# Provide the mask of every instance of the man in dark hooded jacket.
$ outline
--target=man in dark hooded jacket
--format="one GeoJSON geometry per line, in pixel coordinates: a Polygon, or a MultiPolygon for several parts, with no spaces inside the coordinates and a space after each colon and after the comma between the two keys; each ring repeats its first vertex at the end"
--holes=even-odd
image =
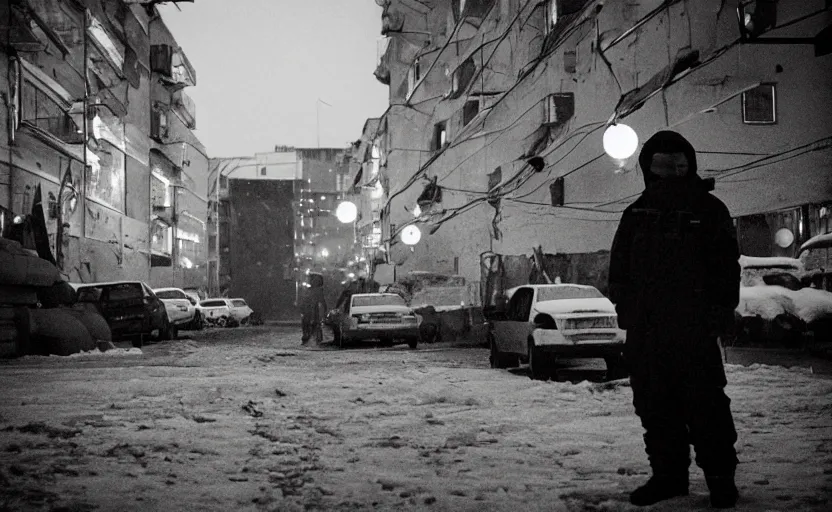
{"type": "Polygon", "coordinates": [[[644,506],[688,493],[689,444],[694,445],[697,463],[704,471],[714,507],[732,508],[738,499],[734,476],[737,460],[734,445],[737,438],[728,398],[724,392],[726,378],[717,338],[730,327],[739,298],[739,256],[733,224],[726,206],[710,193],[714,181],[698,177],[695,149],[678,133],[662,130],[649,139],[638,156],[646,187],[641,196],[624,211],[612,246],[609,279],[610,298],[616,305],[620,327],[627,330],[625,356],[629,369],[635,409],[645,430],[644,439],[653,475],[647,483],[630,494],[631,503],[644,506]]]}

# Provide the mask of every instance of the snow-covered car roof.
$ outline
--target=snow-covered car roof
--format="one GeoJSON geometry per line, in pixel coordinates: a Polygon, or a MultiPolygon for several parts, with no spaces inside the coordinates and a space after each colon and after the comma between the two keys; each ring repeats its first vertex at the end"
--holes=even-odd
{"type": "Polygon", "coordinates": [[[520,288],[530,288],[534,289],[547,288],[554,288],[561,287],[565,288],[569,287],[574,288],[580,288],[590,290],[598,290],[594,286],[568,283],[561,283],[559,284],[526,284],[517,286],[506,290],[506,296],[510,299],[513,294],[520,288]]]}
{"type": "Polygon", "coordinates": [[[797,255],[799,255],[806,251],[813,249],[829,248],[832,247],[832,232],[828,233],[817,235],[811,238],[801,245],[797,255]]]}
{"type": "Polygon", "coordinates": [[[91,287],[108,286],[128,284],[136,284],[141,285],[145,284],[141,281],[134,281],[117,281],[105,282],[83,283],[69,283],[76,291],[80,288],[85,287],[91,287]]]}
{"type": "Polygon", "coordinates": [[[798,259],[785,257],[755,257],[742,255],[739,259],[739,263],[742,269],[770,269],[777,268],[782,269],[803,270],[804,266],[802,261],[798,259]]]}

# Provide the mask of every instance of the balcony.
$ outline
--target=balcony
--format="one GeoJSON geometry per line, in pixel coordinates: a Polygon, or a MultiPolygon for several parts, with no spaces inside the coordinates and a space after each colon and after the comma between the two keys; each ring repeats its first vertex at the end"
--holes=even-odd
{"type": "Polygon", "coordinates": [[[123,76],[123,70],[125,59],[125,47],[117,38],[113,36],[97,18],[88,12],[87,17],[88,26],[87,31],[92,43],[89,58],[93,70],[107,89],[120,82],[123,76]]]}
{"type": "Polygon", "coordinates": [[[176,112],[185,123],[188,128],[192,129],[196,129],[195,110],[195,103],[185,92],[183,88],[173,93],[173,106],[176,112]]]}
{"type": "Polygon", "coordinates": [[[152,45],[151,50],[151,70],[160,75],[164,83],[173,90],[177,91],[185,87],[196,85],[196,74],[194,69],[188,60],[181,48],[165,44],[161,45],[152,45]]]}

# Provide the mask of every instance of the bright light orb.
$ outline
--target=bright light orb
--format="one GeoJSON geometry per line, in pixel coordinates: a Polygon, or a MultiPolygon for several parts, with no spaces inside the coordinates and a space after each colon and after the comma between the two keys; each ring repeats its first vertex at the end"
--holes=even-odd
{"type": "Polygon", "coordinates": [[[327,258],[329,256],[329,252],[328,249],[324,248],[321,251],[321,255],[323,258],[327,258]]]}
{"type": "Polygon", "coordinates": [[[794,242],[795,237],[792,231],[787,228],[780,228],[775,234],[775,243],[780,247],[785,249],[791,246],[794,242]]]}
{"type": "Polygon", "coordinates": [[[613,158],[620,160],[624,160],[632,156],[635,152],[638,146],[638,137],[635,131],[629,126],[622,124],[615,124],[608,127],[604,133],[603,138],[603,146],[606,153],[613,158]]]}
{"type": "Polygon", "coordinates": [[[336,209],[336,216],[340,222],[345,223],[349,223],[354,221],[357,217],[357,208],[355,204],[349,201],[345,201],[340,203],[336,209]]]}
{"type": "Polygon", "coordinates": [[[409,225],[403,229],[400,236],[403,243],[407,245],[416,245],[420,241],[421,237],[421,231],[417,226],[413,225],[409,225]]]}
{"type": "Polygon", "coordinates": [[[417,204],[414,209],[413,211],[413,215],[416,217],[417,217],[421,216],[422,212],[421,207],[417,204]]]}

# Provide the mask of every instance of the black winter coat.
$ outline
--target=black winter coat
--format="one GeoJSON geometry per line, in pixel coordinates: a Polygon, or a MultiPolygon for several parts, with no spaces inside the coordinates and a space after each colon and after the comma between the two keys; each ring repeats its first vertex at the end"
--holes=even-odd
{"type": "Polygon", "coordinates": [[[610,298],[616,305],[620,327],[628,331],[628,339],[651,339],[650,345],[661,353],[693,356],[703,344],[710,343],[730,326],[739,298],[740,267],[738,261],[739,256],[734,227],[727,208],[719,199],[709,193],[713,188],[713,181],[694,176],[686,181],[651,181],[642,195],[624,211],[612,246],[609,279],[610,298]]]}

